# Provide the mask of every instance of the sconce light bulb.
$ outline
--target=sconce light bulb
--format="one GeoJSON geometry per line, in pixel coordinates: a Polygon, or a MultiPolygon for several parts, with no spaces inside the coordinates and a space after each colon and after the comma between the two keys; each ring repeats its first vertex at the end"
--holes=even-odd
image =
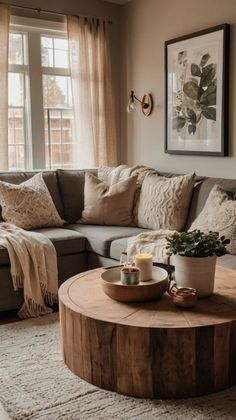
{"type": "Polygon", "coordinates": [[[129,112],[129,113],[133,111],[136,111],[137,109],[137,104],[135,102],[134,98],[131,96],[130,96],[127,107],[127,112],[129,112]]]}

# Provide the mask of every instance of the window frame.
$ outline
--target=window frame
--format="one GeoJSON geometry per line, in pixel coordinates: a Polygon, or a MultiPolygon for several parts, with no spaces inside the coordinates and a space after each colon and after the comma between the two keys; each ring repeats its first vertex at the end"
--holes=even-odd
{"type": "MultiPolygon", "coordinates": [[[[19,16],[11,15],[10,28],[10,33],[20,33],[25,35],[24,40],[25,54],[26,64],[22,65],[18,64],[9,64],[9,72],[20,72],[24,71],[25,89],[25,152],[25,169],[46,169],[45,137],[44,116],[45,111],[43,97],[43,75],[60,76],[71,76],[69,68],[52,67],[42,66],[41,59],[41,36],[57,38],[68,39],[65,20],[61,22],[50,21],[41,19],[29,18],[19,16]]],[[[73,107],[68,109],[73,111],[73,107]]]]}
{"type": "MultiPolygon", "coordinates": [[[[31,136],[30,125],[30,117],[31,113],[29,87],[29,76],[28,53],[28,39],[26,31],[22,28],[21,30],[14,28],[14,30],[11,24],[9,33],[19,34],[23,35],[23,64],[8,64],[8,74],[10,73],[23,74],[24,86],[24,107],[23,105],[24,111],[24,134],[25,138],[24,147],[24,163],[25,169],[32,169],[32,159],[31,144],[30,140],[31,136]]],[[[8,109],[20,108],[22,107],[12,106],[8,105],[8,109]]],[[[8,143],[10,147],[13,144],[8,143]]]]}

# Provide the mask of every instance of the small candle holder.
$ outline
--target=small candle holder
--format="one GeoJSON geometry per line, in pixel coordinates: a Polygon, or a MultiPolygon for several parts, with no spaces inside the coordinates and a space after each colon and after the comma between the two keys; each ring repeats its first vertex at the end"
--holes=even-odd
{"type": "Polygon", "coordinates": [[[126,265],[121,269],[121,283],[124,285],[136,285],[139,283],[140,279],[140,269],[137,267],[133,266],[130,264],[126,265]]]}
{"type": "Polygon", "coordinates": [[[196,305],[197,301],[197,294],[196,289],[188,287],[180,287],[178,286],[174,283],[169,289],[169,293],[172,297],[174,304],[180,307],[186,308],[190,308],[196,305]]]}

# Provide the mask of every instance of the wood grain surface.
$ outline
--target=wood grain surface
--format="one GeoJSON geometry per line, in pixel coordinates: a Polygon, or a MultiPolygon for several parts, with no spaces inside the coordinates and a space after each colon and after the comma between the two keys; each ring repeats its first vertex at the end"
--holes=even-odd
{"type": "Polygon", "coordinates": [[[97,386],[124,394],[140,397],[176,398],[202,395],[222,390],[236,383],[236,271],[217,267],[214,295],[209,298],[199,300],[195,308],[183,309],[176,307],[167,293],[159,300],[143,303],[122,303],[111,299],[102,290],[100,279],[103,268],[93,270],[80,274],[65,282],[59,290],[62,343],[64,359],[68,367],[81,378],[97,386]]]}

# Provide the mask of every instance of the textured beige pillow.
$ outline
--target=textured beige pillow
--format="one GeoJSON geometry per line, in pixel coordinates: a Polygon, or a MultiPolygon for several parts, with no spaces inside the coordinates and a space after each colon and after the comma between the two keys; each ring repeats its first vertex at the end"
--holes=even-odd
{"type": "Polygon", "coordinates": [[[14,224],[26,230],[43,227],[61,226],[65,223],[60,217],[54,204],[43,178],[42,173],[39,173],[28,180],[18,185],[0,181],[0,204],[2,208],[2,217],[5,222],[14,224]]]}
{"type": "Polygon", "coordinates": [[[152,229],[156,230],[163,229],[177,230],[180,231],[184,228],[195,179],[195,174],[192,173],[187,175],[169,178],[153,175],[147,175],[144,180],[142,185],[137,212],[137,223],[139,227],[152,229]]]}
{"type": "Polygon", "coordinates": [[[228,252],[232,254],[236,254],[236,202],[222,189],[216,184],[211,190],[207,200],[203,209],[196,219],[193,222],[189,230],[190,231],[197,229],[203,231],[201,232],[207,233],[210,231],[214,231],[219,232],[220,236],[224,236],[223,235],[231,241],[227,248],[228,252]]]}
{"type": "Polygon", "coordinates": [[[111,225],[128,226],[133,224],[132,215],[134,198],[136,187],[137,176],[131,177],[126,180],[117,183],[111,186],[100,180],[95,176],[87,172],[85,176],[84,201],[85,203],[81,218],[77,223],[104,225],[111,225]]]}

